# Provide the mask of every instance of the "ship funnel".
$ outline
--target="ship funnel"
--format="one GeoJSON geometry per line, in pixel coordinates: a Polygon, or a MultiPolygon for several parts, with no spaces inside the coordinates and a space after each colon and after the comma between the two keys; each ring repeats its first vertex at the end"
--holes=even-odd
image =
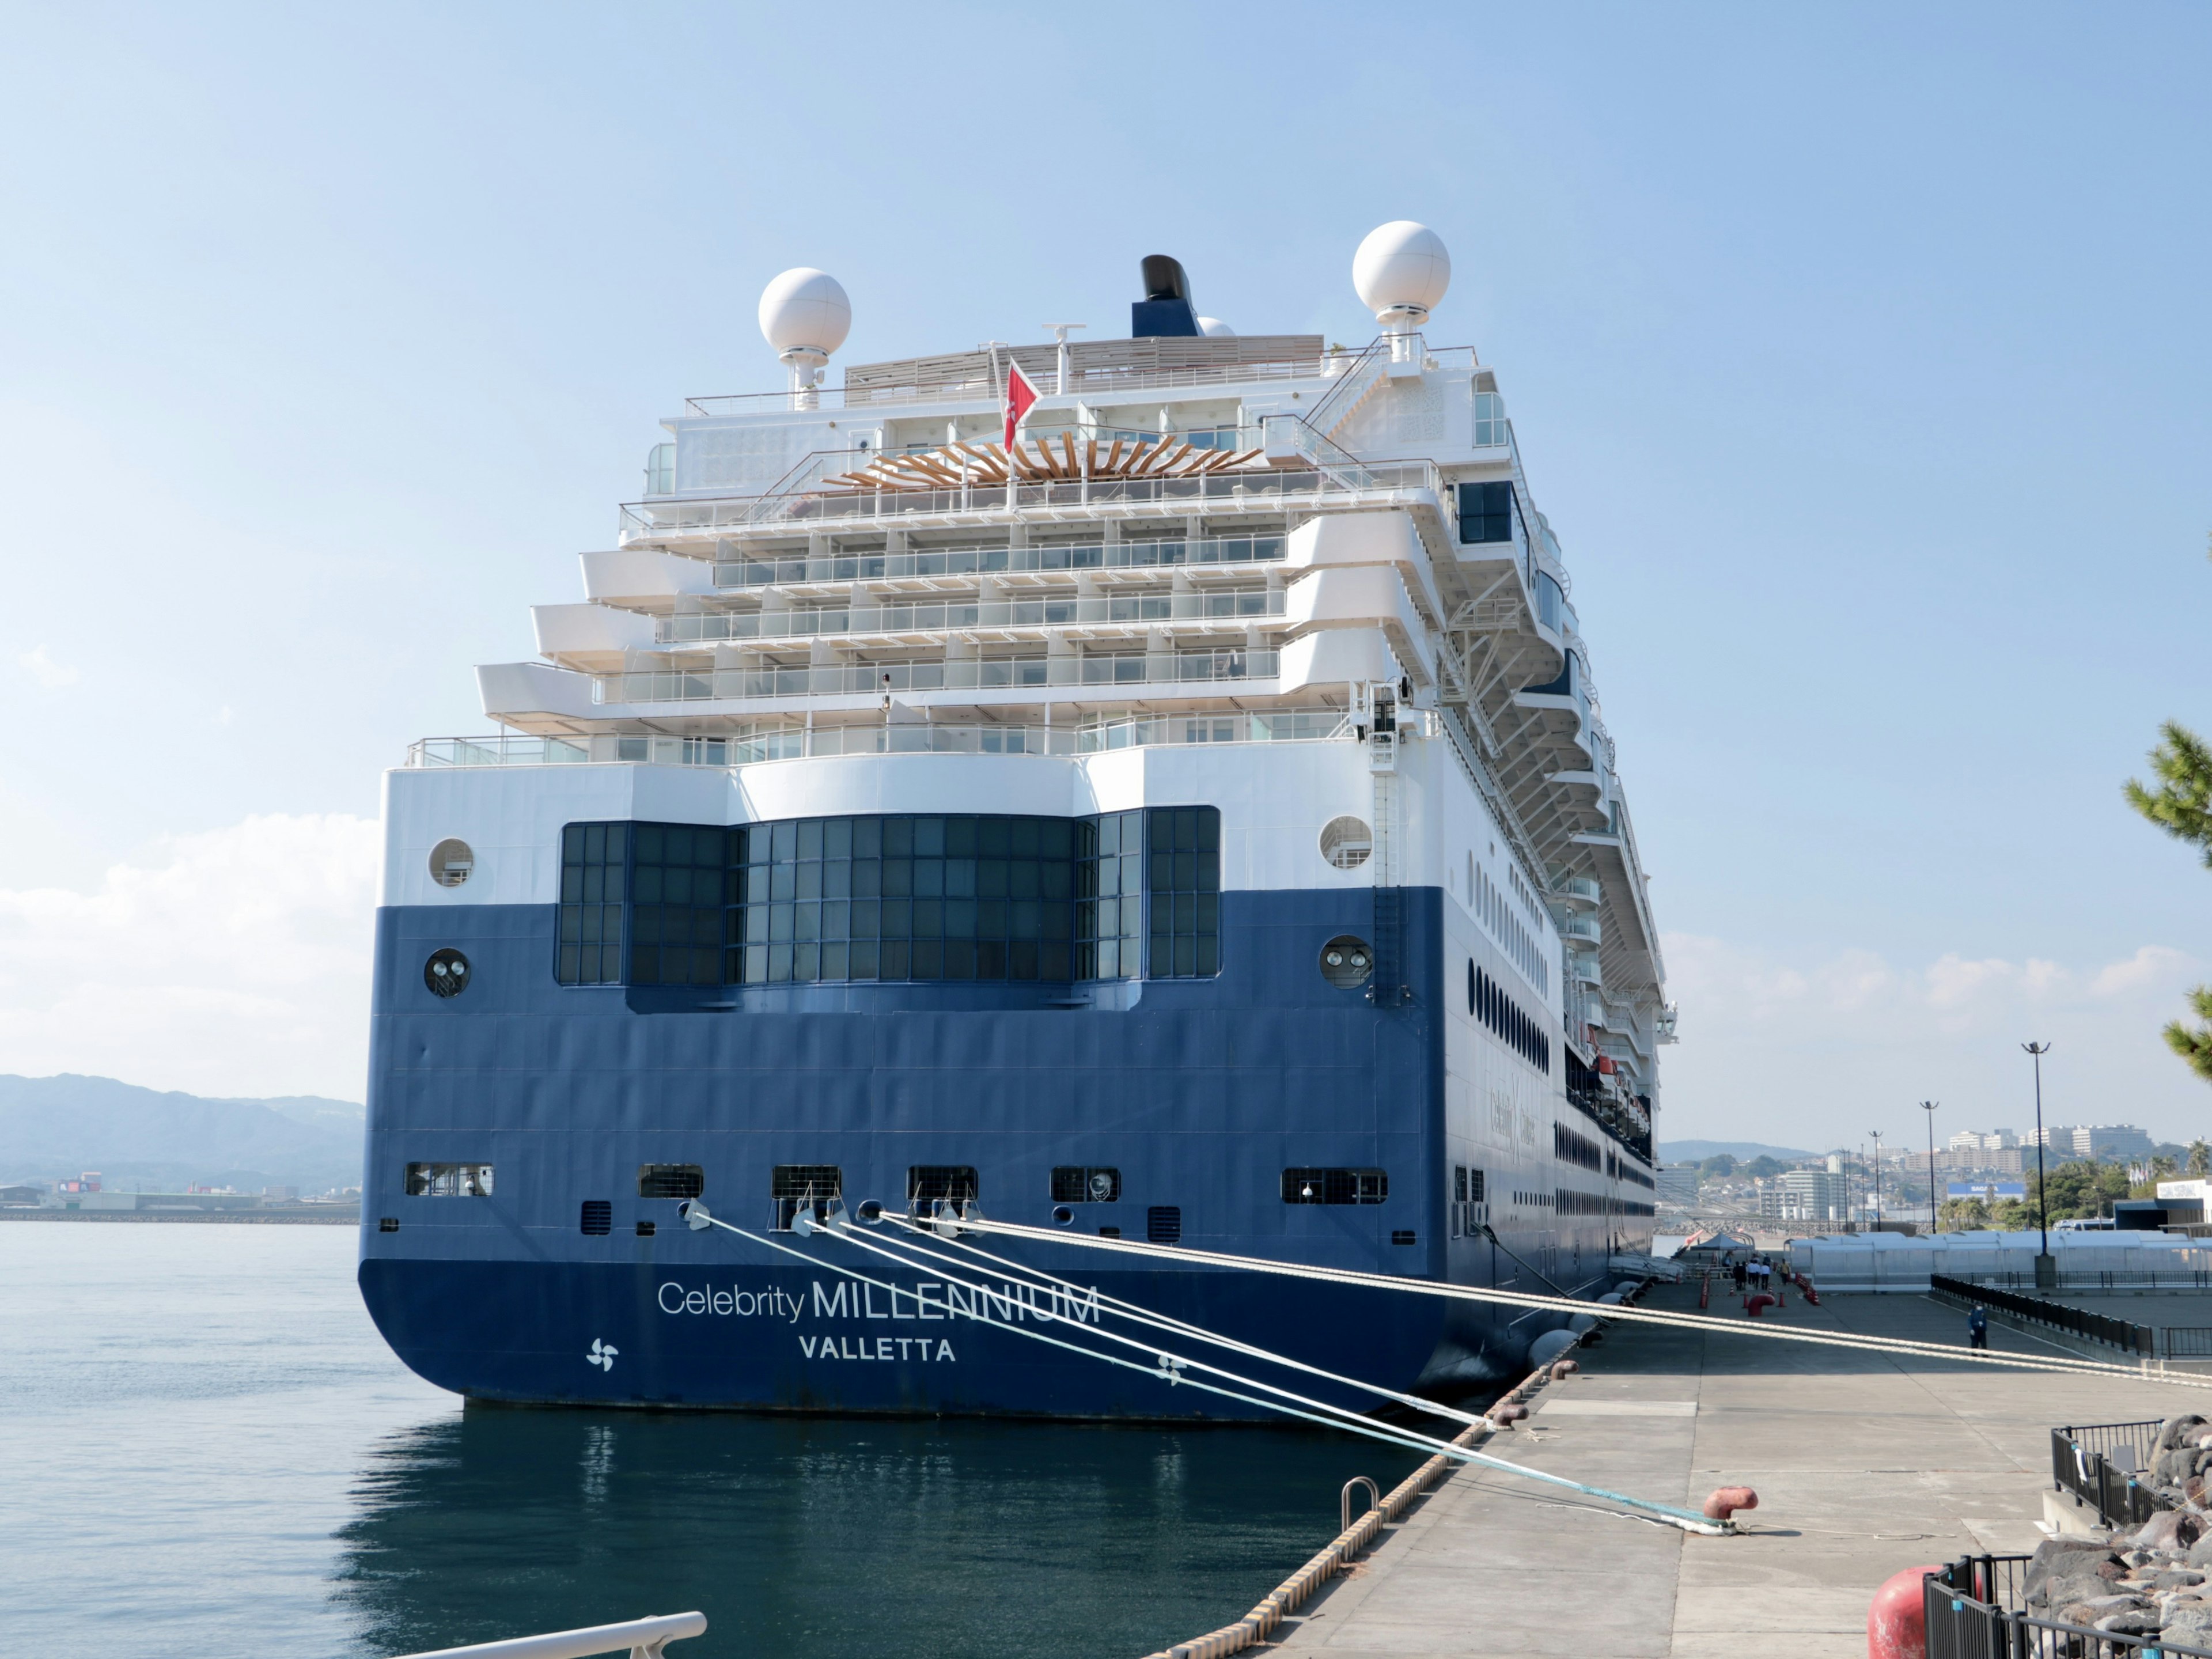
{"type": "Polygon", "coordinates": [[[1132,337],[1196,337],[1202,332],[1192,300],[1188,277],[1179,261],[1167,255],[1156,254],[1145,257],[1141,262],[1141,279],[1146,297],[1132,306],[1132,337]]]}

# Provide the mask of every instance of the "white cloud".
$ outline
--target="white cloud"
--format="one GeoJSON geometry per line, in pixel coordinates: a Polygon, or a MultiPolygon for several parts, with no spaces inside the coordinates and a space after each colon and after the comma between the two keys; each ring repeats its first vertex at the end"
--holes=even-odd
{"type": "Polygon", "coordinates": [[[1822,1149],[1857,1142],[1871,1127],[1917,1143],[1927,1128],[1913,1103],[1938,1098],[1938,1139],[1962,1128],[2021,1127],[2033,1121],[2033,1072],[2019,1045],[2033,1038],[2057,1044],[2045,1067],[2046,1123],[2135,1121],[2160,1139],[2185,1141],[2212,1130],[2212,1093],[2172,1056],[2159,1036],[2163,1024],[2185,1013],[2184,991],[2212,975],[2205,963],[2170,946],[2147,944],[2118,962],[2081,964],[2032,957],[2019,962],[1952,951],[1919,967],[1902,967],[1862,949],[1817,961],[1792,961],[1707,936],[1667,936],[1670,994],[1681,1008],[1681,1042],[1664,1054],[1662,1138],[1746,1139],[1822,1149]]]}
{"type": "Polygon", "coordinates": [[[69,1071],[112,1076],[151,1086],[222,1095],[316,1093],[360,1100],[364,1087],[379,825],[349,815],[252,817],[222,830],[163,841],[156,862],[114,866],[90,893],[56,888],[0,890],[0,1069],[35,1075],[69,1071]]]}
{"type": "Polygon", "coordinates": [[[18,658],[20,664],[43,689],[56,690],[76,684],[80,678],[79,670],[56,661],[49,653],[45,645],[41,644],[18,658]]]}

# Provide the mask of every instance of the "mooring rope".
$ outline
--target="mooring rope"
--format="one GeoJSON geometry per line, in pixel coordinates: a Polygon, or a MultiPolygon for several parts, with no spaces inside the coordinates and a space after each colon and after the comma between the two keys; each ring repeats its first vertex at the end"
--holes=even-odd
{"type": "Polygon", "coordinates": [[[2159,1382],[2185,1388],[2212,1389],[2212,1376],[2148,1371],[2081,1357],[1996,1352],[1906,1339],[1812,1330],[1778,1325],[1732,1322],[1705,1316],[1378,1273],[1282,1262],[1266,1258],[1070,1233],[1029,1225],[978,1218],[959,1220],[961,1230],[1193,1264],[1210,1265],[1310,1280],[1696,1330],[1709,1334],[1732,1334],[1915,1358],[1929,1358],[2069,1374],[2159,1382]]]}
{"type": "MultiPolygon", "coordinates": [[[[1164,1352],[1156,1346],[1101,1329],[1091,1334],[1157,1354],[1158,1363],[1151,1366],[1053,1337],[1018,1324],[1002,1324],[970,1312],[966,1316],[1076,1354],[1328,1427],[1352,1431],[1390,1444],[1492,1468],[1617,1504],[1687,1531],[1712,1535],[1731,1534],[1734,1524],[1659,1503],[1621,1494],[1509,1462],[1411,1430],[1382,1424],[1352,1410],[1294,1393],[1188,1357],[1164,1352]],[[1279,1397],[1270,1400],[1208,1382],[1186,1374],[1193,1368],[1279,1397]]],[[[916,1267],[976,1296],[998,1296],[985,1285],[957,1278],[926,1255],[896,1251],[860,1236],[848,1220],[817,1226],[829,1235],[902,1266],[916,1267]]],[[[775,1241],[714,1217],[695,1200],[684,1206],[687,1223],[696,1218],[756,1243],[890,1292],[898,1288],[881,1279],[775,1241]]]]}
{"type": "Polygon", "coordinates": [[[1489,1418],[1462,1412],[1444,1404],[1314,1365],[1146,1309],[1088,1286],[1081,1286],[1041,1269],[931,1231],[928,1226],[908,1217],[885,1212],[881,1218],[921,1238],[974,1255],[1000,1271],[1023,1274],[1068,1294],[1095,1297],[1100,1307],[1138,1324],[1196,1340],[1321,1378],[1467,1426],[1487,1425],[1489,1418]]]}

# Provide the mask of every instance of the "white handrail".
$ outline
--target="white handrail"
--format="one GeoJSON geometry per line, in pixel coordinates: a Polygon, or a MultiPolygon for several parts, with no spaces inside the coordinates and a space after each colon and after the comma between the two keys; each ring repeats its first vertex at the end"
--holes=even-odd
{"type": "Polygon", "coordinates": [[[665,1643],[703,1634],[708,1626],[704,1613],[695,1611],[671,1615],[659,1615],[625,1622],[428,1651],[404,1657],[407,1659],[588,1659],[592,1656],[628,1650],[633,1659],[659,1659],[665,1643]]]}

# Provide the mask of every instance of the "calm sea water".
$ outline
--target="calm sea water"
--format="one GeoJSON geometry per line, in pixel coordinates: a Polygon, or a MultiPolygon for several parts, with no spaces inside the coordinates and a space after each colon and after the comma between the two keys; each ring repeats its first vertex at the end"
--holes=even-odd
{"type": "Polygon", "coordinates": [[[1300,1431],[1232,1428],[1199,1431],[957,1422],[905,1423],[465,1408],[405,1371],[377,1338],[353,1287],[355,1233],[337,1226],[0,1223],[0,1620],[7,1651],[140,1656],[384,1656],[696,1607],[709,1617],[708,1636],[673,1647],[671,1659],[774,1659],[892,1648],[951,1656],[1140,1656],[1237,1617],[1335,1533],[1339,1487],[1357,1473],[1391,1484],[1418,1460],[1370,1442],[1300,1431]]]}

